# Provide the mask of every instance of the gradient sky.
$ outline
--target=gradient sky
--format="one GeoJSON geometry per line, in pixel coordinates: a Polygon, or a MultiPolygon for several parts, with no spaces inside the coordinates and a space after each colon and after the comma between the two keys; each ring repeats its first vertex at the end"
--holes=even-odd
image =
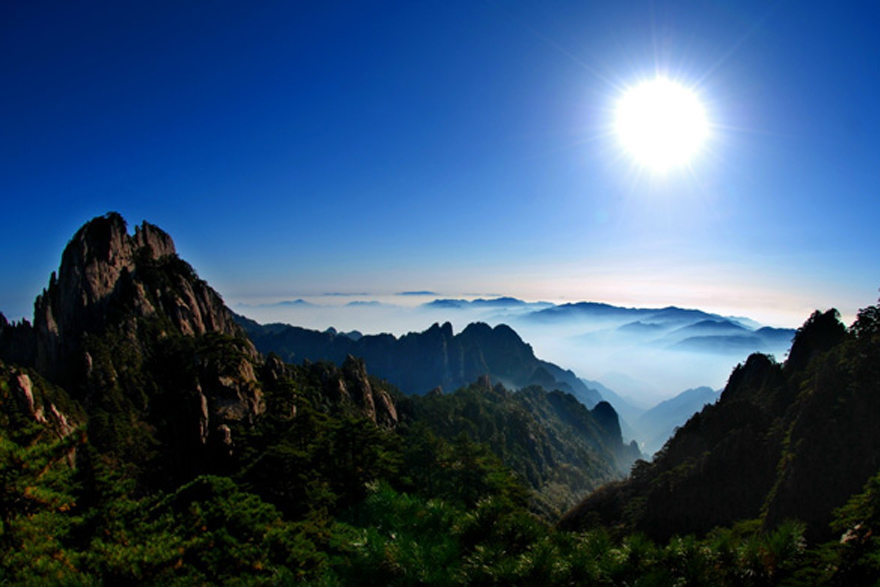
{"type": "Polygon", "coordinates": [[[880,7],[876,2],[732,1],[584,2],[447,1],[353,2],[30,2],[0,3],[0,186],[3,226],[0,236],[0,311],[15,319],[32,316],[32,305],[76,228],[93,217],[116,209],[133,225],[147,219],[172,234],[181,255],[232,304],[268,302],[330,292],[380,295],[412,290],[512,295],[531,300],[591,300],[642,306],[676,305],[747,315],[773,325],[796,326],[815,308],[837,307],[847,316],[876,301],[880,277],[880,7]],[[643,173],[623,154],[610,130],[614,103],[626,88],[659,72],[694,88],[705,102],[713,133],[705,151],[690,167],[658,177],[643,173]]]}

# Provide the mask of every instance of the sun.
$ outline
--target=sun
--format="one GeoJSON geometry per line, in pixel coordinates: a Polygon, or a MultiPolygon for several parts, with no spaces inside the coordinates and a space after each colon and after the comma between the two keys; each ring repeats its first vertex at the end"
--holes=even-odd
{"type": "Polygon", "coordinates": [[[615,116],[615,132],[625,150],[641,164],[655,172],[665,172],[673,168],[689,164],[704,144],[709,134],[709,127],[703,105],[695,92],[665,77],[660,77],[643,82],[627,90],[618,101],[615,116]]]}

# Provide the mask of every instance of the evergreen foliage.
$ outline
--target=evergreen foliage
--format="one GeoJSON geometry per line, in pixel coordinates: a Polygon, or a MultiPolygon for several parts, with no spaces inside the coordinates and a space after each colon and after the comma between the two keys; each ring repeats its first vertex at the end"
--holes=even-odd
{"type": "Polygon", "coordinates": [[[436,486],[435,472],[451,469],[442,453],[448,445],[460,446],[462,437],[487,445],[487,455],[495,456],[515,473],[524,485],[534,490],[530,500],[532,509],[551,519],[576,503],[579,497],[620,475],[622,468],[636,457],[627,449],[601,439],[615,437],[602,429],[601,419],[596,417],[571,395],[556,391],[549,393],[538,387],[531,387],[512,393],[500,385],[493,386],[484,378],[451,394],[432,394],[401,399],[401,411],[424,428],[404,426],[403,433],[412,444],[414,453],[407,460],[421,483],[436,486]],[[438,465],[421,467],[418,461],[438,465]]]}
{"type": "Polygon", "coordinates": [[[877,307],[863,309],[850,330],[839,323],[837,311],[815,312],[796,334],[790,358],[782,366],[767,356],[754,355],[735,369],[719,401],[693,416],[649,463],[637,462],[628,481],[608,486],[594,494],[563,518],[562,528],[585,528],[599,523],[629,531],[643,531],[662,541],[676,534],[704,534],[718,526],[729,526],[743,519],[758,519],[765,529],[777,528],[787,520],[798,519],[805,523],[805,534],[813,543],[835,538],[831,515],[880,468],[880,432],[875,424],[880,410],[880,340],[877,307]]]}
{"type": "MultiPolygon", "coordinates": [[[[0,581],[6,584],[152,584],[477,585],[753,585],[864,584],[878,578],[880,546],[874,536],[880,510],[880,472],[837,513],[831,530],[844,539],[808,546],[803,522],[785,522],[768,530],[760,520],[715,529],[704,535],[682,534],[658,542],[644,534],[599,527],[581,531],[559,530],[529,511],[529,491],[487,442],[475,441],[473,421],[451,422],[449,407],[441,409],[447,428],[428,417],[410,419],[404,430],[391,431],[346,412],[329,413],[313,408],[315,372],[292,367],[289,378],[266,384],[267,413],[239,438],[235,453],[224,474],[203,474],[169,488],[142,482],[143,474],[131,475],[134,464],[99,449],[79,433],[60,438],[48,425],[6,418],[0,439],[0,474],[3,523],[0,581]],[[71,468],[69,456],[76,449],[77,468],[71,468]]],[[[465,412],[479,384],[445,399],[465,412]]],[[[499,397],[512,394],[493,387],[499,397]]]]}

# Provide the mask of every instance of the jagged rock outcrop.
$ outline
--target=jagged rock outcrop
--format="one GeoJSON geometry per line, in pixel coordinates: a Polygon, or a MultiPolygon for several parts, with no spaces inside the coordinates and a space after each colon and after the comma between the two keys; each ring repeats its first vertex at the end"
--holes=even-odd
{"type": "Polygon", "coordinates": [[[326,364],[315,367],[321,370],[321,381],[324,392],[331,403],[331,409],[354,411],[383,427],[392,428],[396,426],[399,420],[395,404],[388,392],[371,384],[364,361],[348,356],[339,369],[326,364]]]}
{"type": "MultiPolygon", "coordinates": [[[[5,434],[13,434],[17,431],[27,430],[26,434],[33,440],[35,424],[37,432],[37,438],[41,436],[49,440],[65,440],[81,428],[85,421],[85,416],[81,408],[62,390],[52,385],[34,372],[0,361],[0,429],[5,434]]],[[[66,456],[67,465],[74,467],[77,453],[76,448],[81,438],[73,437],[75,440],[67,445],[66,456]]]]}
{"type": "MultiPolygon", "coordinates": [[[[192,267],[178,257],[171,236],[145,221],[129,235],[125,220],[115,212],[91,220],[79,229],[64,249],[58,273],[52,272],[48,287],[36,298],[33,326],[26,322],[11,324],[0,318],[0,358],[34,368],[49,380],[64,387],[90,411],[126,413],[111,416],[116,419],[149,421],[147,429],[176,438],[198,438],[201,445],[209,445],[214,434],[224,446],[230,443],[232,424],[251,420],[263,411],[264,403],[253,365],[260,357],[217,292],[197,276],[192,267]],[[194,432],[176,431],[162,432],[163,428],[192,428],[194,432]],[[178,413],[170,419],[164,411],[178,413]]],[[[120,442],[108,432],[108,443],[120,442]]],[[[100,439],[101,425],[92,426],[100,439]]]]}
{"type": "Polygon", "coordinates": [[[355,404],[361,408],[367,417],[378,424],[388,427],[392,427],[397,424],[398,420],[397,412],[393,402],[387,392],[381,389],[374,389],[368,378],[364,361],[348,356],[342,367],[344,380],[349,382],[348,391],[355,404]]]}
{"type": "Polygon", "coordinates": [[[47,426],[54,431],[61,437],[67,436],[73,432],[77,426],[68,415],[64,413],[50,400],[46,398],[37,390],[33,381],[29,374],[14,367],[4,367],[3,377],[9,384],[11,390],[19,405],[21,412],[36,422],[47,426]]]}
{"type": "Polygon", "coordinates": [[[53,379],[65,379],[67,364],[78,351],[82,335],[91,332],[100,332],[110,321],[130,318],[132,314],[145,319],[160,314],[168,317],[176,329],[187,336],[219,331],[234,336],[241,335],[241,330],[217,293],[197,277],[191,267],[178,258],[171,236],[145,221],[129,236],[125,220],[118,213],[110,213],[89,222],[79,229],[64,250],[58,274],[52,273],[49,285],[36,300],[33,326],[35,334],[32,363],[42,373],[53,379]]]}
{"type": "Polygon", "coordinates": [[[603,401],[597,404],[591,412],[597,422],[606,432],[610,436],[616,438],[621,437],[621,429],[618,415],[609,402],[603,401]]]}
{"type": "Polygon", "coordinates": [[[242,354],[227,361],[220,361],[217,356],[203,355],[197,356],[197,378],[195,386],[197,392],[200,440],[202,444],[207,444],[211,438],[211,434],[215,433],[220,445],[229,448],[232,444],[232,432],[229,425],[239,423],[252,423],[255,417],[263,413],[265,409],[263,394],[251,361],[246,355],[242,354]]]}
{"type": "Polygon", "coordinates": [[[295,418],[297,414],[297,399],[305,396],[313,406],[326,413],[345,413],[368,419],[382,428],[395,429],[400,421],[396,400],[387,381],[380,380],[370,375],[363,360],[348,356],[340,366],[329,362],[307,362],[300,366],[285,364],[276,354],[269,354],[262,367],[260,377],[266,386],[267,393],[274,392],[276,415],[295,418]],[[315,383],[314,387],[290,383],[303,377],[315,383]]]}

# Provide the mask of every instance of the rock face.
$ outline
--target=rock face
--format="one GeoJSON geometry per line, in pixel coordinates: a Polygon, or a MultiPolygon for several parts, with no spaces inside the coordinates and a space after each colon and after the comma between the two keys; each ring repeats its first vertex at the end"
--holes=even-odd
{"type": "Polygon", "coordinates": [[[20,411],[37,423],[46,425],[60,437],[65,437],[72,433],[78,425],[76,421],[58,408],[52,400],[47,398],[40,392],[29,374],[14,367],[3,367],[1,377],[7,381],[12,392],[19,405],[20,411]]]}
{"type": "Polygon", "coordinates": [[[368,378],[364,361],[356,359],[349,355],[342,366],[342,376],[339,380],[339,390],[342,396],[359,408],[370,419],[381,426],[392,427],[398,423],[398,417],[395,405],[388,393],[381,389],[374,389],[368,378]]]}
{"type": "MultiPolygon", "coordinates": [[[[400,421],[396,401],[386,388],[389,383],[369,377],[364,361],[348,356],[341,366],[325,362],[314,363],[308,362],[301,366],[285,364],[276,354],[270,354],[264,363],[261,375],[268,391],[275,391],[276,398],[280,395],[285,395],[283,383],[304,377],[315,382],[319,393],[309,397],[309,401],[324,412],[333,413],[346,413],[369,419],[378,426],[387,429],[394,429],[400,421]]],[[[296,417],[297,409],[292,397],[288,397],[286,404],[276,413],[283,416],[296,417]]],[[[304,390],[295,386],[294,396],[300,395],[304,390]]]]}
{"type": "Polygon", "coordinates": [[[86,436],[83,434],[75,434],[85,422],[85,415],[79,406],[72,402],[65,392],[53,386],[33,371],[20,368],[0,361],[0,431],[13,436],[23,431],[32,442],[42,438],[50,442],[61,440],[66,442],[66,463],[72,467],[76,465],[77,447],[86,436]]]}
{"type": "Polygon", "coordinates": [[[12,325],[0,318],[0,358],[34,368],[53,383],[62,385],[89,410],[123,409],[127,418],[168,420],[156,406],[188,416],[174,424],[199,430],[191,435],[204,445],[216,436],[221,444],[229,444],[231,424],[252,419],[264,409],[261,391],[252,365],[260,357],[219,296],[178,255],[170,235],[145,221],[129,235],[125,221],[119,214],[111,213],[88,222],[74,235],[63,252],[59,271],[51,276],[48,287],[36,298],[33,327],[26,322],[12,325]],[[169,396],[159,400],[150,388],[169,396]]]}
{"type": "Polygon", "coordinates": [[[36,333],[33,363],[36,368],[51,378],[63,378],[65,365],[77,350],[80,339],[84,333],[101,331],[114,317],[114,311],[128,310],[140,317],[151,317],[160,312],[170,318],[174,326],[183,334],[190,335],[216,331],[236,336],[242,334],[219,295],[196,276],[190,267],[178,259],[172,238],[160,229],[145,222],[129,236],[125,221],[119,214],[111,213],[88,222],[78,231],[65,248],[57,278],[53,272],[48,288],[35,301],[34,326],[36,333]],[[175,269],[166,276],[156,275],[166,268],[175,269]]]}

